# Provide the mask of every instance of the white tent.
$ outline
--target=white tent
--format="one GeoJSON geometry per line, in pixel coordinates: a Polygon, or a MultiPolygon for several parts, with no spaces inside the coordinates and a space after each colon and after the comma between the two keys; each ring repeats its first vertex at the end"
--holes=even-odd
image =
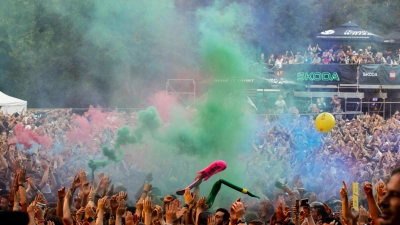
{"type": "Polygon", "coordinates": [[[21,112],[24,108],[27,109],[27,101],[21,100],[7,95],[2,92],[0,92],[0,105],[1,109],[0,110],[4,112],[2,113],[6,113],[11,114],[17,112],[21,112]]]}

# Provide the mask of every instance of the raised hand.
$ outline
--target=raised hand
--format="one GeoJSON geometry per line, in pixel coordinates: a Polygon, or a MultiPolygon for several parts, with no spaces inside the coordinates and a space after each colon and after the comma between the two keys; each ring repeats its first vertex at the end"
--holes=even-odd
{"type": "Polygon", "coordinates": [[[18,184],[22,184],[26,182],[26,169],[24,166],[19,172],[17,178],[18,176],[18,184]]]}
{"type": "Polygon", "coordinates": [[[99,191],[101,188],[104,192],[104,194],[107,190],[109,185],[110,185],[111,181],[109,179],[108,175],[106,175],[101,178],[97,187],[97,190],[95,191],[99,191]]]}
{"type": "Polygon", "coordinates": [[[87,204],[85,208],[85,218],[90,218],[88,217],[94,218],[96,214],[95,208],[90,206],[90,204],[87,204]]]}
{"type": "Polygon", "coordinates": [[[359,218],[358,220],[359,224],[364,224],[368,223],[368,213],[366,209],[362,206],[360,206],[359,213],[359,218]]]}
{"type": "Polygon", "coordinates": [[[276,213],[277,221],[283,221],[287,218],[286,217],[283,211],[283,204],[281,200],[277,208],[276,209],[276,213]]]}
{"type": "Polygon", "coordinates": [[[46,161],[44,160],[39,161],[41,162],[41,167],[45,170],[47,170],[49,167],[46,161]]]}
{"type": "Polygon", "coordinates": [[[44,218],[44,210],[40,209],[42,208],[37,205],[36,204],[34,209],[35,215],[35,217],[39,220],[43,220],[44,218]]]}
{"type": "Polygon", "coordinates": [[[71,184],[71,188],[75,190],[76,189],[82,185],[82,183],[81,183],[78,175],[75,175],[75,176],[71,184]]]}
{"type": "Polygon", "coordinates": [[[88,196],[92,189],[92,186],[89,187],[89,182],[84,182],[86,183],[83,183],[82,187],[81,187],[83,195],[86,196],[88,196]]]}
{"type": "Polygon", "coordinates": [[[35,199],[36,202],[41,202],[39,203],[47,204],[47,201],[44,196],[40,191],[38,194],[37,192],[37,195],[35,199]]]}
{"type": "Polygon", "coordinates": [[[32,177],[28,177],[26,180],[30,186],[34,189],[36,189],[36,185],[34,179],[32,177]]]}
{"type": "Polygon", "coordinates": [[[232,204],[231,208],[234,213],[236,219],[238,220],[244,217],[246,209],[247,209],[247,206],[243,206],[245,205],[241,202],[239,201],[237,201],[232,204]]]}
{"type": "Polygon", "coordinates": [[[99,199],[98,202],[97,206],[99,210],[105,210],[106,203],[107,199],[106,195],[105,197],[99,199]]]}
{"type": "Polygon", "coordinates": [[[348,191],[346,183],[343,181],[342,180],[343,186],[343,188],[341,188],[340,193],[342,197],[343,198],[347,198],[348,194],[348,191]]]}
{"type": "Polygon", "coordinates": [[[367,197],[371,197],[373,196],[372,189],[372,184],[367,182],[366,182],[364,186],[363,187],[364,191],[367,196],[367,197]]]}
{"type": "Polygon", "coordinates": [[[151,213],[151,208],[152,210],[151,203],[151,197],[146,197],[146,200],[145,198],[143,209],[144,213],[151,213]]]}
{"type": "Polygon", "coordinates": [[[32,201],[28,207],[27,208],[27,213],[30,214],[34,214],[35,212],[35,208],[36,204],[35,201],[32,201]]]}
{"type": "Polygon", "coordinates": [[[143,209],[144,203],[144,199],[140,198],[142,199],[138,199],[140,200],[136,203],[136,210],[141,212],[143,209]]]}
{"type": "Polygon", "coordinates": [[[206,210],[208,209],[208,205],[206,203],[206,197],[203,197],[199,199],[196,205],[197,208],[199,209],[206,210]]]}
{"type": "Polygon", "coordinates": [[[118,207],[118,200],[116,195],[115,195],[111,197],[110,200],[110,206],[112,210],[116,210],[118,207]]]}
{"type": "Polygon", "coordinates": [[[167,225],[168,224],[173,224],[175,220],[177,220],[176,214],[177,210],[175,205],[174,204],[170,204],[168,205],[167,206],[166,214],[165,216],[167,225]]]}
{"type": "Polygon", "coordinates": [[[190,189],[188,188],[186,188],[185,191],[183,198],[184,197],[185,204],[189,205],[193,204],[193,202],[196,196],[196,194],[193,194],[192,196],[190,189]]]}
{"type": "Polygon", "coordinates": [[[125,225],[134,225],[133,217],[134,217],[132,213],[129,211],[127,211],[125,219],[125,225]]]}
{"type": "Polygon", "coordinates": [[[163,220],[163,211],[161,207],[157,205],[156,205],[153,211],[154,212],[155,210],[157,218],[159,221],[163,220]]]}
{"type": "Polygon", "coordinates": [[[82,169],[80,169],[78,173],[79,178],[82,184],[87,182],[87,177],[86,172],[82,169]]]}
{"type": "Polygon", "coordinates": [[[385,186],[384,182],[380,181],[379,181],[376,188],[376,192],[379,199],[383,197],[385,193],[385,186]]]}
{"type": "Polygon", "coordinates": [[[240,219],[242,218],[237,218],[235,212],[234,203],[239,202],[240,202],[241,198],[238,198],[232,205],[230,208],[230,219],[231,221],[235,221],[240,219]]]}
{"type": "Polygon", "coordinates": [[[179,220],[187,211],[187,208],[185,207],[181,208],[181,207],[179,199],[176,199],[172,202],[173,206],[174,204],[177,211],[176,216],[179,220]]]}
{"type": "Polygon", "coordinates": [[[207,219],[207,225],[216,225],[215,216],[212,214],[210,214],[207,219]]]}
{"type": "Polygon", "coordinates": [[[125,200],[121,199],[119,202],[118,209],[117,207],[116,215],[121,216],[126,212],[126,205],[125,200]]]}
{"type": "Polygon", "coordinates": [[[139,225],[139,221],[140,217],[139,216],[135,214],[134,216],[133,214],[133,225],[139,225]]]}
{"type": "Polygon", "coordinates": [[[291,211],[290,212],[290,207],[286,205],[284,209],[284,213],[283,211],[285,217],[288,218],[289,218],[291,211]]]}
{"type": "Polygon", "coordinates": [[[121,200],[125,200],[126,201],[128,197],[128,196],[127,192],[121,191],[120,190],[118,197],[119,202],[121,200]]]}
{"type": "Polygon", "coordinates": [[[65,201],[71,198],[72,198],[71,188],[70,190],[69,188],[65,195],[64,199],[65,201]]]}

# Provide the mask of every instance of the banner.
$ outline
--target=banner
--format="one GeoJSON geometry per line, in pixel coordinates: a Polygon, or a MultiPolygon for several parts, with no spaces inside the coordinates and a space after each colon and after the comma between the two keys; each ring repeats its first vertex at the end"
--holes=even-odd
{"type": "Polygon", "coordinates": [[[400,66],[381,65],[380,65],[382,76],[381,74],[380,80],[380,84],[383,85],[400,85],[400,66]]]}
{"type": "Polygon", "coordinates": [[[380,65],[376,64],[364,64],[366,65],[361,65],[359,69],[359,84],[362,85],[379,85],[380,83],[381,72],[380,65]]]}
{"type": "Polygon", "coordinates": [[[283,73],[283,77],[290,80],[294,80],[299,83],[310,84],[330,85],[331,84],[357,84],[357,65],[349,64],[320,64],[316,65],[302,64],[301,65],[295,64],[287,64],[282,66],[283,73]]]}
{"type": "Polygon", "coordinates": [[[359,208],[359,187],[358,183],[354,182],[352,182],[352,194],[353,208],[357,210],[358,212],[359,208]]]}
{"type": "Polygon", "coordinates": [[[326,85],[349,84],[357,84],[357,73],[359,78],[358,83],[361,85],[400,85],[400,66],[394,66],[378,64],[364,64],[360,65],[354,64],[320,64],[316,65],[302,64],[284,64],[281,69],[274,68],[266,70],[268,72],[262,73],[252,73],[257,75],[252,78],[246,79],[224,79],[216,80],[216,82],[243,82],[247,83],[251,86],[253,84],[259,88],[267,85],[276,88],[276,86],[295,89],[299,87],[304,88],[305,85],[326,85]]]}

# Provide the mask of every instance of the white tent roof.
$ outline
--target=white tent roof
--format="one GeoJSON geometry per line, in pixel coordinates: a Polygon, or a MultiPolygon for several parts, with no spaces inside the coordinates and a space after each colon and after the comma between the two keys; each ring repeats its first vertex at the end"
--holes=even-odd
{"type": "Polygon", "coordinates": [[[26,110],[27,106],[27,101],[21,100],[7,95],[2,92],[0,92],[0,105],[1,109],[0,110],[4,112],[2,113],[6,113],[11,114],[16,112],[20,112],[25,108],[26,110]]]}

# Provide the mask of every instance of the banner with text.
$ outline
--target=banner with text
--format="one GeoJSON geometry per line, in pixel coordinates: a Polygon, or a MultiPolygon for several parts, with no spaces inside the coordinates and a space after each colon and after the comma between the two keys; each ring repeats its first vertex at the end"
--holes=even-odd
{"type": "Polygon", "coordinates": [[[332,64],[310,65],[306,64],[300,65],[288,64],[282,66],[283,73],[282,77],[289,80],[293,80],[298,83],[327,85],[332,84],[357,84],[357,65],[332,64]]]}
{"type": "Polygon", "coordinates": [[[360,66],[359,77],[359,84],[364,85],[379,85],[380,83],[380,78],[382,74],[382,73],[380,65],[372,64],[366,64],[360,66]]]}

